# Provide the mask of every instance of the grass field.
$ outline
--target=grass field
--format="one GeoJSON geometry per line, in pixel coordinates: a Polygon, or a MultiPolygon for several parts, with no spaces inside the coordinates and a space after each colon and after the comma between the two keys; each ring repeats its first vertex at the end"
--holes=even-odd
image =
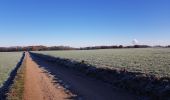
{"type": "Polygon", "coordinates": [[[21,51],[20,53],[18,52],[0,52],[0,87],[1,87],[3,83],[8,77],[10,73],[14,68],[19,61],[22,55],[21,51]]]}
{"type": "Polygon", "coordinates": [[[80,62],[83,60],[88,64],[95,65],[93,66],[100,67],[106,67],[112,69],[119,69],[124,68],[128,70],[129,71],[135,72],[139,72],[156,75],[161,77],[164,76],[170,76],[170,49],[166,48],[148,48],[144,49],[114,49],[96,50],[90,50],[64,51],[41,51],[37,53],[40,53],[53,56],[62,58],[66,58],[80,62]]]}

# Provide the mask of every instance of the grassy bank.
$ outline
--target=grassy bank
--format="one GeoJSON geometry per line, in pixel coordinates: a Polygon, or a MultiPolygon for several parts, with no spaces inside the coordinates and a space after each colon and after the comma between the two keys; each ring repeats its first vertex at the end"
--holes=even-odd
{"type": "Polygon", "coordinates": [[[15,76],[14,82],[10,89],[9,93],[7,95],[7,100],[23,100],[24,86],[25,71],[25,60],[24,60],[20,68],[17,73],[16,78],[15,76]]]}

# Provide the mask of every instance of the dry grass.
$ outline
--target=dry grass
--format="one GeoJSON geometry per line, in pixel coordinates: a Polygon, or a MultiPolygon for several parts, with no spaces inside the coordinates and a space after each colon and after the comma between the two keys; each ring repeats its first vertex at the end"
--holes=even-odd
{"type": "Polygon", "coordinates": [[[14,82],[10,89],[9,93],[7,95],[7,100],[23,100],[24,86],[25,71],[25,60],[24,60],[20,68],[17,73],[16,78],[15,76],[14,82]]]}

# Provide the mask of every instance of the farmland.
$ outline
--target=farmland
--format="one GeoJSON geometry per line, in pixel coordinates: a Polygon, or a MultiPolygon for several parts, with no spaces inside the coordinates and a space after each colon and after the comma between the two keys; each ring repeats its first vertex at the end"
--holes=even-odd
{"type": "Polygon", "coordinates": [[[19,61],[22,55],[22,53],[16,52],[1,52],[0,55],[0,87],[1,87],[3,83],[8,77],[10,73],[15,67],[19,61]]]}
{"type": "Polygon", "coordinates": [[[122,69],[122,68],[132,72],[140,72],[154,75],[162,77],[169,76],[170,76],[170,49],[166,48],[147,48],[143,49],[139,48],[141,49],[113,49],[95,50],[81,50],[73,51],[75,50],[69,51],[43,51],[37,52],[44,54],[57,57],[70,59],[76,61],[80,62],[85,61],[85,63],[90,64],[97,67],[107,68],[114,69],[122,69]]]}
{"type": "MultiPolygon", "coordinates": [[[[59,100],[63,100],[63,98],[70,98],[74,96],[78,99],[80,95],[83,98],[88,98],[88,100],[95,100],[97,96],[97,100],[112,100],[113,98],[117,98],[117,100],[125,100],[127,97],[130,100],[137,100],[141,97],[136,96],[136,94],[150,98],[154,100],[155,96],[159,98],[158,100],[167,100],[169,97],[169,91],[170,63],[170,49],[166,48],[145,48],[127,49],[109,49],[87,50],[48,51],[42,51],[26,52],[23,61],[20,71],[18,71],[17,75],[7,98],[23,98],[25,99],[30,98],[30,100],[43,100],[42,98],[47,97],[45,100],[49,100],[52,98],[59,98],[59,100]],[[112,87],[117,87],[122,89],[121,91],[111,88],[112,87]],[[159,76],[160,77],[151,76],[153,75],[159,76]],[[132,91],[132,95],[130,92],[127,91],[132,91]],[[147,74],[140,74],[145,73],[147,74]]],[[[2,51],[0,62],[0,76],[1,87],[3,82],[8,78],[9,74],[16,65],[20,59],[23,53],[10,52],[6,53],[2,51]]]]}

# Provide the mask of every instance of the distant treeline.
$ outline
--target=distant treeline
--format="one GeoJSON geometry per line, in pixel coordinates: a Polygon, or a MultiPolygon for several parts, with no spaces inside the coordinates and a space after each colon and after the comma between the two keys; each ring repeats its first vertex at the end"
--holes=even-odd
{"type": "Polygon", "coordinates": [[[129,46],[125,46],[121,45],[117,46],[116,45],[114,46],[98,46],[88,47],[80,48],[80,50],[87,50],[100,49],[110,49],[123,48],[148,48],[152,46],[144,45],[139,45],[129,46]]]}
{"type": "Polygon", "coordinates": [[[87,50],[102,49],[110,49],[125,48],[149,48],[153,47],[166,48],[170,48],[170,45],[166,46],[158,46],[160,45],[156,46],[141,45],[127,46],[120,45],[118,46],[94,46],[90,47],[76,48],[71,47],[67,46],[53,46],[49,47],[40,45],[41,46],[29,46],[23,47],[19,46],[13,47],[0,47],[0,52],[6,52],[21,51],[43,51],[58,50],[87,50]]]}
{"type": "Polygon", "coordinates": [[[5,52],[20,51],[40,51],[55,50],[76,50],[76,48],[74,48],[66,46],[53,46],[49,47],[45,46],[29,46],[23,47],[18,46],[14,47],[0,47],[0,52],[5,52]]]}

